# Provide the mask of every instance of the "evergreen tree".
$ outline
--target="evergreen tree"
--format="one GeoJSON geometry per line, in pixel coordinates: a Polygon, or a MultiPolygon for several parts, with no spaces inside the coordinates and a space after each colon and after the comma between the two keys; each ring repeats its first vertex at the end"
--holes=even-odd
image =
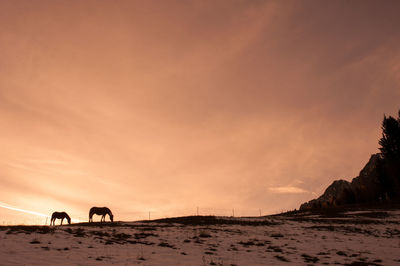
{"type": "Polygon", "coordinates": [[[380,146],[381,144],[380,150],[384,159],[391,161],[396,161],[400,159],[400,110],[399,113],[399,117],[397,120],[391,116],[387,117],[385,115],[382,124],[382,137],[379,142],[380,146]]]}
{"type": "Polygon", "coordinates": [[[379,141],[381,154],[383,159],[382,161],[382,165],[380,165],[380,181],[384,192],[388,194],[386,195],[391,199],[400,197],[400,110],[398,119],[396,119],[391,116],[387,117],[385,115],[382,124],[382,137],[379,141]]]}

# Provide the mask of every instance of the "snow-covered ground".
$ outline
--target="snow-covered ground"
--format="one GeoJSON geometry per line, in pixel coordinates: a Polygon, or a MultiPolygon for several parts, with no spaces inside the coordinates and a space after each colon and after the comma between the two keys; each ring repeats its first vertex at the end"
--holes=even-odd
{"type": "Polygon", "coordinates": [[[314,214],[290,215],[282,215],[259,218],[192,217],[158,222],[120,222],[112,224],[82,224],[52,227],[44,226],[0,226],[0,265],[55,265],[60,264],[83,265],[107,265],[111,264],[126,265],[136,264],[149,265],[268,265],[285,264],[289,265],[330,264],[369,265],[400,265],[400,211],[373,211],[351,212],[329,217],[314,214]]]}

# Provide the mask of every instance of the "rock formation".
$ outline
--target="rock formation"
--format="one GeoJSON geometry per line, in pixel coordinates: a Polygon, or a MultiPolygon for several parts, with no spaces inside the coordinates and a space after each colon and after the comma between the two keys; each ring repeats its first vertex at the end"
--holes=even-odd
{"type": "Polygon", "coordinates": [[[388,200],[388,188],[383,178],[383,171],[381,154],[373,154],[368,162],[361,171],[358,177],[354,178],[351,183],[344,180],[336,180],[326,189],[323,195],[318,198],[302,204],[299,210],[317,209],[319,208],[334,207],[346,204],[359,203],[376,202],[386,200],[388,200]]]}

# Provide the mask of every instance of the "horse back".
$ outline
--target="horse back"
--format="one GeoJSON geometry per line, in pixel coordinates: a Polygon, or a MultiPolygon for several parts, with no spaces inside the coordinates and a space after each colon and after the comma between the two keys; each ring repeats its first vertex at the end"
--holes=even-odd
{"type": "Polygon", "coordinates": [[[89,212],[91,214],[102,214],[111,213],[110,209],[106,207],[92,207],[89,212]]]}

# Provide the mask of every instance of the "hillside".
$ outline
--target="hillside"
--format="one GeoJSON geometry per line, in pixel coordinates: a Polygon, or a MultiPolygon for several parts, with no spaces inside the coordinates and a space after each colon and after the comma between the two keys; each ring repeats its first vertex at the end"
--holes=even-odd
{"type": "Polygon", "coordinates": [[[282,264],[293,265],[326,264],[357,265],[393,265],[399,263],[398,249],[400,214],[398,209],[377,209],[343,209],[328,215],[322,213],[306,212],[260,217],[244,218],[202,216],[180,217],[150,221],[102,223],[86,223],[58,226],[0,226],[0,237],[2,244],[0,251],[1,265],[134,265],[278,265],[282,264]]]}
{"type": "Polygon", "coordinates": [[[372,154],[368,162],[360,172],[358,176],[353,178],[351,182],[344,180],[336,180],[325,190],[324,194],[318,198],[302,204],[299,210],[305,210],[325,208],[351,204],[389,203],[400,201],[400,111],[397,119],[390,116],[388,117],[384,116],[382,124],[382,137],[379,141],[381,153],[372,154]]]}
{"type": "Polygon", "coordinates": [[[347,204],[359,203],[378,202],[389,200],[388,194],[383,184],[380,179],[380,166],[381,154],[374,154],[362,170],[359,175],[350,182],[343,180],[335,180],[325,191],[319,198],[311,200],[311,201],[304,203],[300,206],[300,210],[314,209],[330,207],[334,207],[347,204]]]}

